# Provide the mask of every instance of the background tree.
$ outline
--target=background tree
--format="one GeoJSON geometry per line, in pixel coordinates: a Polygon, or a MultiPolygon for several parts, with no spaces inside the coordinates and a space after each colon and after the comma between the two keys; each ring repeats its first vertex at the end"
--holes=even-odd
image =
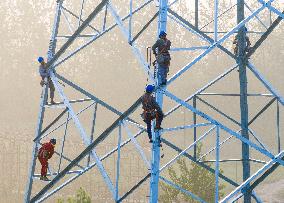
{"type": "MultiPolygon", "coordinates": [[[[192,162],[189,167],[184,158],[181,158],[177,160],[178,169],[175,169],[172,165],[168,170],[170,180],[177,185],[191,192],[201,198],[207,202],[214,202],[215,194],[215,175],[204,168],[193,162],[192,162]]],[[[175,203],[182,202],[197,202],[193,198],[183,193],[171,186],[165,183],[160,182],[161,189],[161,194],[159,198],[160,202],[166,203],[177,202],[175,203]]],[[[224,195],[223,191],[225,187],[223,184],[219,184],[219,198],[223,197],[224,195]]],[[[201,144],[197,148],[197,157],[199,157],[201,153],[201,144]]],[[[210,162],[208,165],[209,166],[213,165],[210,162]]],[[[201,161],[205,161],[204,157],[201,161]]],[[[222,173],[221,169],[219,173],[222,173]]]]}
{"type": "MultiPolygon", "coordinates": [[[[80,187],[79,191],[78,189],[76,195],[72,197],[70,197],[67,199],[67,203],[91,203],[91,199],[90,197],[84,189],[80,187]]],[[[64,199],[61,199],[57,200],[57,203],[64,203],[65,201],[64,199]]]]}

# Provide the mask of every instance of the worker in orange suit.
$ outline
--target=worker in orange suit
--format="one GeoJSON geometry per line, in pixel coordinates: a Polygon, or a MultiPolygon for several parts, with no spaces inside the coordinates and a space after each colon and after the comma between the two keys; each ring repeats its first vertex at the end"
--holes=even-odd
{"type": "Polygon", "coordinates": [[[56,139],[52,138],[54,139],[49,140],[51,141],[47,143],[44,143],[40,149],[39,148],[38,157],[39,161],[41,164],[42,165],[41,172],[40,180],[49,181],[49,179],[45,176],[47,176],[48,162],[48,160],[52,157],[54,153],[54,149],[56,144],[56,139]]]}

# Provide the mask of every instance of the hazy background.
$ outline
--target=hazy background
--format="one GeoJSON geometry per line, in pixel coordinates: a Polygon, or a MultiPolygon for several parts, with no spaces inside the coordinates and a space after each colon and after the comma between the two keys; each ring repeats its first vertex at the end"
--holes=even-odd
{"type": "MultiPolygon", "coordinates": [[[[41,89],[39,82],[37,56],[45,56],[47,51],[53,23],[55,10],[55,1],[15,0],[5,0],[0,2],[0,12],[2,19],[0,26],[1,35],[0,40],[0,92],[1,96],[0,105],[0,137],[2,145],[1,150],[0,178],[2,185],[0,189],[0,202],[22,202],[27,177],[39,107],[41,89]]],[[[108,103],[122,111],[126,110],[143,92],[147,82],[145,74],[134,57],[126,41],[116,28],[57,69],[58,73],[73,81],[108,103]]],[[[211,53],[178,80],[168,89],[181,98],[187,97],[236,63],[220,51],[216,50],[211,53]]],[[[284,73],[282,65],[284,61],[283,24],[282,22],[251,59],[258,69],[279,92],[284,96],[284,73]]],[[[123,167],[121,177],[121,191],[126,191],[146,174],[147,170],[131,145],[122,151],[123,167]]],[[[81,185],[92,195],[94,202],[112,202],[105,197],[109,195],[100,177],[91,175],[98,170],[94,169],[75,183],[72,187],[68,186],[61,191],[60,195],[73,194],[71,193],[81,185]]],[[[276,151],[276,139],[275,122],[276,104],[251,126],[271,150],[276,151]]],[[[263,183],[259,188],[259,193],[264,199],[268,198],[267,202],[272,202],[272,197],[279,202],[284,198],[283,171],[278,170],[274,175],[263,183]],[[272,185],[278,184],[277,190],[270,196],[264,193],[272,185]]],[[[184,47],[204,45],[193,36],[169,20],[168,35],[174,47],[184,47]]],[[[239,119],[239,102],[237,98],[204,97],[211,103],[222,109],[236,119],[239,119]]],[[[211,88],[208,92],[239,93],[238,72],[235,71],[225,79],[211,88]]],[[[176,52],[172,53],[171,75],[191,60],[201,52],[176,52]]],[[[142,54],[146,57],[146,48],[154,43],[156,36],[156,20],[136,43],[142,54]]],[[[164,127],[172,127],[178,125],[188,124],[192,123],[192,114],[184,109],[180,109],[172,117],[165,120],[164,127]]],[[[70,158],[74,157],[82,151],[83,145],[73,126],[70,126],[70,138],[67,142],[66,149],[70,158]]],[[[175,134],[165,134],[164,137],[170,140],[180,147],[184,147],[192,141],[192,131],[188,130],[175,134]]],[[[133,29],[136,34],[142,25],[150,19],[156,8],[151,4],[133,19],[135,23],[133,29]]],[[[213,2],[202,0],[200,8],[200,27],[211,21],[213,13],[213,2]]],[[[117,117],[106,111],[102,107],[98,115],[98,120],[95,137],[117,117]]],[[[222,158],[240,158],[240,142],[234,141],[221,151],[222,158]]],[[[225,170],[225,174],[237,181],[241,180],[241,164],[221,164],[225,170]]],[[[173,9],[193,23],[193,6],[190,2],[186,4],[179,4],[173,9]]],[[[223,16],[219,23],[223,31],[229,30],[236,21],[235,16],[236,8],[223,16]]],[[[270,100],[257,98],[249,98],[250,119],[270,100]]],[[[249,93],[268,93],[249,71],[248,76],[249,93]]],[[[147,202],[148,182],[130,197],[129,203],[135,200],[142,202],[147,202]]],[[[100,156],[112,148],[117,141],[114,136],[98,147],[98,152],[100,156]]],[[[222,121],[233,129],[238,130],[236,126],[216,115],[203,105],[199,105],[200,109],[222,121]]],[[[150,147],[145,133],[138,139],[150,159],[150,147]]],[[[112,174],[110,178],[114,179],[115,155],[103,164],[112,174]]],[[[128,4],[124,1],[112,1],[116,7],[120,7],[119,14],[124,17],[128,4]]],[[[65,6],[79,15],[79,2],[75,1],[66,1],[65,6]]],[[[85,98],[65,86],[64,90],[70,99],[85,98]]],[[[60,113],[59,109],[47,109],[46,120],[50,120],[60,113]]],[[[80,118],[86,127],[91,124],[92,110],[80,118]]],[[[70,34],[62,15],[59,35],[70,34]]],[[[251,31],[264,31],[254,19],[247,27],[251,31]]],[[[98,2],[93,0],[86,3],[87,11],[83,15],[84,19],[98,2]]],[[[220,10],[224,11],[236,1],[220,1],[220,10]]],[[[165,148],[166,155],[162,163],[166,162],[176,153],[165,148]]],[[[175,105],[172,101],[165,99],[165,112],[175,105]]],[[[268,25],[268,12],[263,12],[259,15],[268,25]]],[[[223,44],[232,51],[232,37],[223,44]]],[[[85,42],[81,39],[74,43],[68,51],[85,42]]],[[[212,144],[213,138],[203,146],[204,153],[212,144]]],[[[275,7],[283,10],[283,1],[276,1],[275,7]]],[[[250,34],[252,43],[256,42],[260,35],[250,34]]],[[[59,139],[62,135],[62,130],[51,136],[59,139]]],[[[268,160],[253,151],[254,158],[268,160]]],[[[142,124],[137,110],[133,117],[142,124]]],[[[252,1],[247,2],[253,8],[259,4],[252,1]]],[[[212,23],[203,30],[212,31],[212,23]]],[[[101,20],[92,24],[97,27],[101,26],[101,20]]],[[[74,104],[74,108],[77,112],[82,106],[74,104]]],[[[262,165],[252,165],[253,172],[262,165]]],[[[109,15],[107,26],[114,22],[109,15]]],[[[58,40],[58,47],[63,44],[65,40],[58,40]]],[[[280,114],[283,119],[283,107],[280,107],[280,114]]],[[[43,184],[36,181],[36,185],[42,188],[43,184]]],[[[283,120],[281,120],[281,132],[283,131],[283,120]]],[[[75,29],[76,21],[72,20],[73,25],[75,29]]],[[[101,19],[103,15],[99,15],[96,19],[101,19]]],[[[138,0],[134,5],[141,4],[138,0]]],[[[207,129],[200,129],[200,133],[207,129]]],[[[132,132],[138,129],[131,128],[132,132]]],[[[55,163],[55,157],[51,163],[55,163]]],[[[56,96],[57,102],[60,97],[56,96]]]]}

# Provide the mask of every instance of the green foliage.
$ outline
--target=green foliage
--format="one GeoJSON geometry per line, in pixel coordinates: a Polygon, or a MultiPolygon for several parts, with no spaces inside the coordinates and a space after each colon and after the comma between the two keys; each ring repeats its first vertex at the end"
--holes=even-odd
{"type": "MultiPolygon", "coordinates": [[[[169,174],[169,178],[172,182],[186,190],[191,192],[201,198],[207,202],[214,202],[215,194],[215,174],[210,172],[204,168],[193,162],[188,166],[185,158],[181,158],[177,160],[178,170],[173,167],[169,167],[168,172],[169,174]]],[[[191,197],[169,185],[161,182],[161,194],[158,201],[165,203],[173,203],[171,202],[179,203],[190,202],[188,203],[198,202],[191,197]]],[[[223,197],[224,195],[223,191],[225,187],[223,184],[219,184],[219,198],[223,197]]],[[[199,157],[201,153],[201,144],[197,148],[197,157],[199,157]]],[[[208,164],[209,167],[213,164],[208,164]]],[[[221,169],[219,173],[222,173],[221,169]]]]}
{"type": "MultiPolygon", "coordinates": [[[[67,202],[68,203],[91,203],[91,199],[90,197],[84,189],[80,187],[79,191],[78,189],[76,195],[72,197],[68,197],[67,202]]],[[[58,198],[57,203],[65,203],[65,200],[61,199],[59,199],[58,198]]]]}

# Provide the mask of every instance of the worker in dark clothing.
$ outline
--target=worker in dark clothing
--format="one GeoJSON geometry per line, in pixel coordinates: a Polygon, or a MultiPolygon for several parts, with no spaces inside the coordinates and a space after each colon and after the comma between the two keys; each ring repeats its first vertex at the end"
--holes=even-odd
{"type": "Polygon", "coordinates": [[[42,166],[41,171],[41,173],[40,180],[49,181],[49,179],[45,176],[47,175],[48,163],[48,159],[50,159],[54,153],[54,148],[56,144],[56,139],[51,139],[50,142],[46,143],[45,142],[39,150],[38,154],[38,158],[42,166]]]}
{"type": "Polygon", "coordinates": [[[158,85],[166,85],[167,81],[167,75],[169,71],[170,62],[171,58],[169,52],[171,45],[170,39],[169,41],[167,38],[167,34],[163,31],[161,31],[159,35],[159,39],[156,42],[152,47],[153,52],[156,57],[156,61],[158,64],[158,75],[160,78],[161,83],[158,85]],[[158,52],[155,50],[158,49],[158,52]]]}
{"type": "Polygon", "coordinates": [[[156,119],[156,123],[155,130],[161,130],[161,123],[163,119],[163,113],[160,107],[153,96],[152,97],[153,90],[154,92],[155,87],[151,85],[148,85],[146,88],[146,92],[142,97],[142,107],[144,111],[143,112],[143,119],[144,121],[147,125],[147,131],[150,142],[151,143],[153,142],[152,138],[151,127],[151,121],[154,119],[156,119]]]}
{"type": "MultiPolygon", "coordinates": [[[[251,47],[251,43],[249,38],[246,34],[245,39],[246,42],[245,47],[245,52],[248,53],[251,47]]],[[[238,36],[236,35],[233,42],[234,48],[234,54],[237,55],[238,53],[238,36]]],[[[245,32],[247,32],[247,28],[245,26],[245,32]]]]}
{"type": "Polygon", "coordinates": [[[39,73],[42,79],[40,83],[42,87],[44,84],[44,79],[47,78],[47,80],[48,84],[47,84],[50,90],[50,94],[51,104],[55,104],[54,100],[54,96],[55,88],[53,83],[48,72],[48,69],[46,68],[46,64],[43,57],[39,57],[38,60],[38,61],[40,64],[39,69],[39,73]]]}

